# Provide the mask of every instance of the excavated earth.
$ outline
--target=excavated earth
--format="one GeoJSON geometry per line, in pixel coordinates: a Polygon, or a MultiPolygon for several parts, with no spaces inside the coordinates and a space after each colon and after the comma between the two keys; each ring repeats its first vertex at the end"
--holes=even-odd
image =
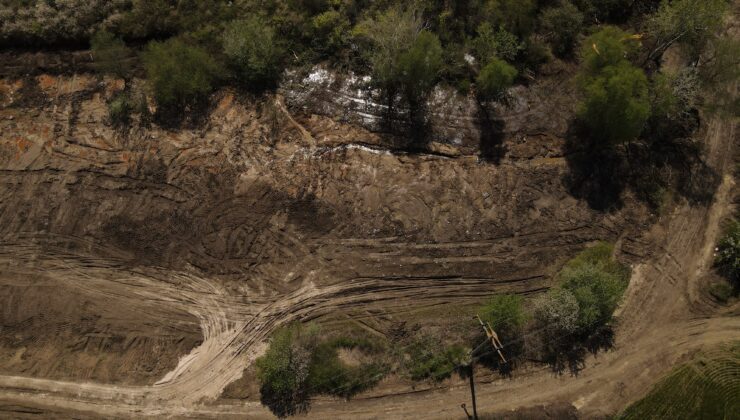
{"type": "MultiPolygon", "coordinates": [[[[225,90],[216,94],[202,119],[175,129],[135,122],[118,129],[109,122],[106,102],[124,88],[138,90],[141,81],[102,80],[87,73],[56,75],[42,73],[18,76],[16,59],[0,81],[0,416],[138,417],[144,415],[219,417],[270,417],[257,401],[216,400],[264,350],[270,332],[289,321],[359,316],[397,319],[410,310],[476,303],[493,293],[510,292],[528,295],[546,291],[561,264],[595,240],[617,242],[619,258],[636,269],[621,316],[616,349],[588,365],[579,378],[555,377],[536,369],[513,380],[481,384],[481,403],[496,411],[554,403],[571,417],[570,403],[584,415],[611,414],[640,395],[677,360],[707,343],[740,337],[738,319],[706,302],[695,284],[706,275],[720,221],[729,211],[734,196],[733,179],[727,174],[712,204],[681,203],[663,219],[627,195],[621,208],[599,211],[568,193],[565,139],[575,103],[567,69],[553,69],[550,77],[516,89],[514,103],[497,110],[498,138],[487,137],[470,100],[440,90],[434,98],[433,139],[426,152],[402,153],[398,139],[381,133],[377,123],[383,109],[353,90],[357,79],[339,79],[320,68],[307,75],[293,75],[279,95],[256,98],[225,90]]],[[[459,402],[466,401],[464,382],[445,390],[408,393],[389,388],[350,403],[319,400],[310,414],[317,417],[402,418],[413,410],[442,418],[460,416],[459,402]]],[[[704,128],[708,163],[722,175],[732,168],[736,140],[735,123],[713,118],[704,128]]]]}

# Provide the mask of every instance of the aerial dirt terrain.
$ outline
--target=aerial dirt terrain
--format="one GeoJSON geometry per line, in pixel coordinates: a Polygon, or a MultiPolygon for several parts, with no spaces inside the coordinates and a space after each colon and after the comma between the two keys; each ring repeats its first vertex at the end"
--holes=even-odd
{"type": "MultiPolygon", "coordinates": [[[[633,277],[619,312],[615,349],[589,358],[579,376],[555,375],[547,368],[525,368],[511,379],[489,378],[478,384],[478,406],[490,412],[564,404],[561,412],[587,417],[611,415],[639,398],[679,361],[704,348],[740,338],[740,320],[735,309],[716,306],[701,293],[701,283],[710,272],[716,238],[738,195],[732,174],[737,152],[736,121],[710,114],[701,122],[706,164],[721,177],[712,202],[680,201],[660,216],[627,193],[622,204],[608,210],[595,209],[568,189],[565,139],[573,109],[572,86],[553,77],[520,90],[517,102],[501,110],[502,138],[494,145],[483,143],[469,103],[459,99],[454,109],[437,108],[435,137],[426,152],[404,153],[374,127],[374,110],[320,70],[295,80],[279,94],[255,98],[222,89],[201,120],[175,130],[138,123],[123,129],[110,125],[105,104],[125,83],[81,73],[15,75],[8,64],[0,84],[0,417],[38,416],[88,418],[167,416],[272,418],[258,400],[225,399],[222,395],[264,351],[271,332],[287,323],[341,316],[401,319],[409,310],[475,303],[494,293],[536,294],[547,289],[560,266],[587,245],[600,240],[616,242],[619,259],[632,265],[633,277]]],[[[458,418],[469,397],[467,383],[451,381],[443,388],[415,392],[389,384],[347,402],[330,398],[314,401],[309,418],[408,418],[411,413],[424,413],[424,418],[458,418]]],[[[450,103],[443,94],[434,100],[450,103]]]]}

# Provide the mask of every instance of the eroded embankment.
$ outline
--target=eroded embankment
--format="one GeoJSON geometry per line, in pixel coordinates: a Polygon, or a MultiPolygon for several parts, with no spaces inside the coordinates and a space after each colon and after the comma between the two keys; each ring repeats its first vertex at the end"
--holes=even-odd
{"type": "MultiPolygon", "coordinates": [[[[90,336],[131,331],[143,337],[165,336],[182,346],[158,354],[158,339],[140,340],[132,347],[103,346],[112,364],[131,359],[127,369],[88,368],[84,377],[71,374],[81,361],[72,358],[62,366],[42,357],[27,358],[29,366],[1,371],[0,384],[6,397],[35,400],[42,394],[60,407],[113,415],[187,413],[216,396],[258,355],[269,332],[283,323],[368,308],[387,315],[430,304],[475,302],[494,292],[536,293],[548,287],[557,265],[594,240],[621,240],[633,261],[643,258],[650,245],[647,211],[639,204],[631,203],[612,213],[599,212],[571,196],[563,182],[567,169],[560,133],[511,131],[504,138],[505,153],[497,164],[480,160],[467,143],[445,155],[392,153],[377,134],[318,115],[288,110],[279,97],[254,100],[222,92],[202,125],[172,131],[134,124],[115,130],[107,121],[106,101],[124,86],[119,81],[100,82],[88,76],[54,77],[43,75],[23,80],[2,80],[3,101],[0,110],[0,235],[6,260],[0,283],[16,297],[18,281],[40,292],[80,295],[81,309],[67,308],[59,314],[80,313],[79,320],[39,323],[32,335],[66,338],[67,330],[90,336]],[[14,374],[99,380],[87,384],[20,377],[14,374]],[[148,369],[146,355],[159,355],[157,369],[148,369]],[[146,387],[109,385],[115,383],[155,383],[146,387]],[[87,316],[100,318],[93,324],[85,324],[87,316]]],[[[40,310],[16,303],[16,320],[35,313],[39,319],[56,313],[52,302],[40,310]]],[[[509,120],[532,118],[534,114],[516,110],[509,120]]],[[[4,351],[16,355],[21,346],[12,341],[4,351]]],[[[455,148],[454,142],[436,147],[455,148]]]]}

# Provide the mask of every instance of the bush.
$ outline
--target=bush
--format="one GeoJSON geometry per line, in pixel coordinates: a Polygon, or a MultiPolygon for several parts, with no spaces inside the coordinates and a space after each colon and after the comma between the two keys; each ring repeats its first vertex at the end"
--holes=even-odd
{"type": "Polygon", "coordinates": [[[266,406],[279,418],[307,412],[310,405],[310,397],[317,394],[333,395],[347,398],[372,387],[387,373],[387,367],[382,363],[374,362],[364,363],[357,366],[347,366],[339,360],[338,352],[340,348],[359,349],[371,355],[378,353],[384,349],[379,344],[368,339],[345,337],[330,339],[321,339],[319,327],[312,324],[304,327],[298,323],[275,331],[266,354],[256,360],[257,373],[260,383],[261,403],[266,406]]]}
{"type": "Polygon", "coordinates": [[[307,412],[309,405],[309,394],[308,390],[309,372],[312,354],[317,345],[316,340],[317,330],[312,328],[305,331],[297,324],[279,330],[273,335],[270,345],[266,353],[256,360],[257,374],[261,384],[260,391],[262,404],[268,407],[277,417],[282,418],[296,414],[307,412]]]}
{"type": "Polygon", "coordinates": [[[609,323],[627,285],[625,281],[616,273],[611,273],[594,264],[588,263],[575,268],[566,268],[560,274],[562,288],[572,293],[578,303],[579,308],[578,315],[578,326],[580,330],[589,333],[609,323]]]}
{"type": "Polygon", "coordinates": [[[99,72],[114,75],[121,78],[128,76],[131,66],[125,60],[131,53],[121,38],[116,38],[113,34],[107,31],[100,31],[91,39],[91,48],[94,61],[94,67],[99,72]]]}
{"type": "Polygon", "coordinates": [[[530,34],[534,28],[537,5],[535,0],[499,0],[486,3],[484,14],[497,26],[502,26],[507,30],[523,38],[530,34]]]}
{"type": "Polygon", "coordinates": [[[590,334],[609,323],[616,308],[628,284],[629,273],[626,268],[614,260],[612,256],[613,249],[611,245],[602,242],[591,248],[585,250],[565,266],[558,275],[559,287],[571,293],[575,298],[578,304],[578,329],[586,334],[590,334]]]}
{"type": "Polygon", "coordinates": [[[427,380],[440,381],[449,378],[459,365],[466,363],[468,359],[468,352],[463,346],[455,345],[444,347],[438,340],[428,336],[416,339],[408,348],[407,353],[410,357],[406,362],[404,367],[410,378],[415,381],[427,380]]]}
{"type": "Polygon", "coordinates": [[[398,64],[400,73],[400,84],[407,101],[412,109],[420,107],[435,85],[443,65],[441,44],[437,36],[427,31],[422,31],[413,42],[409,50],[399,56],[398,64]]]}
{"type": "Polygon", "coordinates": [[[736,288],[740,287],[740,222],[736,219],[732,219],[728,224],[716,248],[715,265],[723,275],[727,277],[734,284],[736,288]]]}
{"type": "Polygon", "coordinates": [[[585,98],[581,104],[578,113],[579,118],[586,124],[592,135],[601,137],[609,145],[631,141],[640,135],[651,113],[650,99],[647,78],[642,70],[633,66],[628,61],[624,61],[619,64],[604,67],[598,75],[580,79],[580,88],[585,98]]]}
{"type": "Polygon", "coordinates": [[[217,78],[221,71],[215,60],[204,50],[198,47],[191,46],[178,39],[171,39],[164,42],[151,42],[142,56],[148,79],[158,105],[168,111],[180,111],[192,104],[203,99],[214,90],[217,78]]]}
{"type": "Polygon", "coordinates": [[[484,66],[492,60],[496,58],[500,58],[511,61],[515,59],[521,49],[521,45],[517,37],[504,29],[501,26],[498,31],[494,31],[491,25],[487,21],[478,27],[477,36],[473,42],[473,48],[482,66],[484,66]]]}
{"type": "Polygon", "coordinates": [[[499,99],[513,83],[518,73],[514,67],[502,60],[494,58],[481,70],[476,80],[477,92],[481,99],[485,101],[499,99]]]}
{"type": "Polygon", "coordinates": [[[129,123],[130,119],[130,115],[133,109],[131,102],[126,94],[121,93],[108,103],[108,108],[110,121],[115,126],[123,126],[129,123]]]}
{"type": "Polygon", "coordinates": [[[575,333],[578,329],[578,316],[579,308],[577,299],[570,291],[560,288],[553,288],[546,294],[541,296],[534,301],[533,306],[533,312],[536,325],[544,334],[547,340],[552,337],[556,338],[565,335],[569,335],[575,333]]]}
{"type": "Polygon", "coordinates": [[[341,362],[338,356],[339,348],[351,349],[358,348],[371,353],[378,350],[372,343],[346,338],[339,338],[320,343],[313,353],[309,370],[309,386],[312,393],[331,395],[345,398],[349,398],[376,385],[387,372],[387,367],[381,363],[366,363],[356,366],[348,366],[341,362]]]}
{"type": "Polygon", "coordinates": [[[223,48],[239,82],[254,89],[274,88],[282,73],[282,50],[279,46],[274,29],[259,18],[253,17],[249,19],[231,22],[227,27],[223,35],[223,48]]]}
{"type": "Polygon", "coordinates": [[[545,9],[540,16],[540,24],[551,44],[553,52],[560,57],[566,57],[571,55],[573,51],[575,43],[583,28],[584,15],[570,1],[564,0],[560,6],[545,9]]]}
{"type": "Polygon", "coordinates": [[[25,45],[54,45],[74,43],[82,45],[86,43],[94,33],[107,27],[112,23],[127,4],[126,0],[68,0],[62,1],[29,0],[25,1],[0,1],[0,43],[14,47],[25,45]]]}
{"type": "Polygon", "coordinates": [[[721,26],[723,21],[723,17],[728,7],[728,2],[724,0],[662,0],[658,11],[649,18],[647,24],[647,31],[650,36],[653,46],[650,56],[659,59],[663,52],[672,45],[678,42],[686,46],[693,57],[698,57],[706,43],[721,26]]]}
{"type": "Polygon", "coordinates": [[[480,313],[481,318],[484,322],[488,322],[501,338],[502,342],[514,337],[523,327],[527,319],[527,317],[523,309],[523,299],[521,296],[512,294],[494,295],[481,310],[480,313]]]}

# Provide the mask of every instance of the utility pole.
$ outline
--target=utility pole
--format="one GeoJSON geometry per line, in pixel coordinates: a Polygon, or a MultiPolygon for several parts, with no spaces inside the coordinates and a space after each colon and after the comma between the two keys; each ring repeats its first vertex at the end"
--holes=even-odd
{"type": "MultiPolygon", "coordinates": [[[[473,414],[472,416],[468,413],[465,403],[460,406],[465,412],[468,419],[478,420],[477,407],[475,392],[474,369],[474,363],[476,359],[475,354],[486,341],[471,351],[469,364],[467,364],[472,403],[473,414]]],[[[507,362],[502,352],[503,346],[496,333],[488,322],[484,323],[480,317],[476,314],[476,318],[482,327],[493,347],[497,352],[503,364],[506,364],[507,362]]]]}
{"type": "Polygon", "coordinates": [[[473,365],[474,361],[471,359],[469,366],[468,364],[469,372],[468,370],[472,400],[473,420],[478,420],[477,408],[475,392],[474,369],[473,365]]]}

